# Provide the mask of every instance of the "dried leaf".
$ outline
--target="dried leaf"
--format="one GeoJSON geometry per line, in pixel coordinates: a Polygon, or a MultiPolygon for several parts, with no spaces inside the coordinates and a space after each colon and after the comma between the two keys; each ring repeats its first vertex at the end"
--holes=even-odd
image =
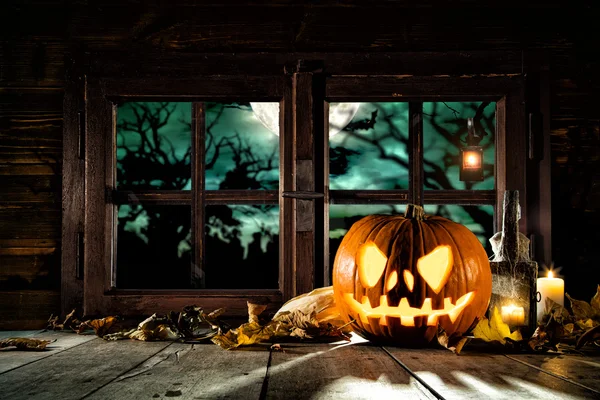
{"type": "Polygon", "coordinates": [[[70,329],[77,331],[80,326],[82,322],[77,318],[75,309],[73,309],[65,318],[63,322],[61,323],[58,322],[58,315],[56,316],[51,315],[48,321],[47,329],[57,330],[61,330],[70,329]]]}
{"type": "Polygon", "coordinates": [[[596,294],[593,296],[590,302],[590,304],[597,315],[600,315],[600,285],[598,285],[596,294]]]}
{"type": "Polygon", "coordinates": [[[102,337],[109,333],[112,326],[118,321],[118,317],[113,316],[109,316],[104,318],[91,320],[86,321],[81,324],[77,333],[81,333],[87,327],[92,328],[95,332],[97,336],[102,337]]]}
{"type": "Polygon", "coordinates": [[[153,329],[147,330],[142,330],[138,329],[132,332],[129,336],[130,339],[138,340],[143,341],[166,340],[176,340],[180,338],[179,335],[172,331],[171,328],[165,325],[159,325],[153,329]]]}
{"type": "Polygon", "coordinates": [[[574,328],[574,324],[572,323],[566,323],[568,324],[564,324],[563,327],[566,332],[570,334],[573,333],[574,328]]]}
{"type": "Polygon", "coordinates": [[[473,334],[475,338],[481,339],[487,342],[497,341],[504,345],[506,342],[505,338],[509,338],[514,341],[518,341],[522,340],[521,332],[518,329],[511,333],[508,325],[502,321],[501,316],[496,306],[494,308],[491,319],[482,318],[473,330],[473,334]]]}
{"type": "Polygon", "coordinates": [[[217,334],[211,339],[214,343],[227,350],[235,349],[240,346],[246,346],[269,340],[277,329],[272,322],[264,327],[257,322],[248,322],[235,329],[230,330],[224,334],[217,334]]]}
{"type": "Polygon", "coordinates": [[[598,325],[586,331],[578,340],[576,345],[576,349],[578,349],[585,345],[587,343],[591,341],[592,342],[596,340],[600,339],[600,325],[598,325]]]}
{"type": "Polygon", "coordinates": [[[42,340],[26,338],[8,338],[0,340],[0,348],[11,347],[15,347],[19,350],[44,350],[48,344],[54,342],[51,340],[42,340]]]}
{"type": "Polygon", "coordinates": [[[577,320],[588,320],[594,316],[594,312],[592,306],[588,303],[584,301],[574,299],[570,297],[568,293],[564,294],[570,301],[572,310],[574,315],[577,320]]]}
{"type": "Polygon", "coordinates": [[[261,304],[257,304],[249,302],[247,302],[249,320],[248,320],[250,323],[255,322],[259,323],[259,318],[260,314],[266,310],[267,306],[268,305],[261,304]]]}
{"type": "Polygon", "coordinates": [[[561,323],[566,320],[570,319],[570,315],[567,309],[563,306],[555,302],[551,298],[546,298],[545,303],[545,311],[543,319],[542,317],[542,322],[547,323],[551,316],[555,321],[559,321],[561,323]]]}
{"type": "MultiPolygon", "coordinates": [[[[242,325],[236,329],[232,329],[225,333],[221,332],[211,339],[216,344],[225,349],[232,349],[243,346],[289,337],[300,339],[314,339],[335,338],[348,340],[349,338],[344,332],[348,328],[346,324],[334,325],[329,322],[318,322],[316,308],[310,306],[297,309],[289,306],[288,311],[279,311],[271,321],[266,323],[261,323],[259,317],[267,306],[248,303],[249,322],[242,325]],[[307,314],[302,311],[313,310],[307,314]]],[[[309,302],[301,302],[306,306],[309,302]]],[[[308,296],[302,296],[305,300],[308,296]]]]}
{"type": "Polygon", "coordinates": [[[590,318],[591,319],[583,320],[577,320],[575,323],[578,328],[586,331],[594,327],[599,324],[599,323],[590,318]]]}
{"type": "Polygon", "coordinates": [[[459,355],[461,351],[464,346],[470,339],[461,335],[463,334],[457,334],[459,335],[454,334],[450,336],[446,333],[444,329],[438,326],[437,340],[440,345],[448,349],[458,355],[459,355]]]}

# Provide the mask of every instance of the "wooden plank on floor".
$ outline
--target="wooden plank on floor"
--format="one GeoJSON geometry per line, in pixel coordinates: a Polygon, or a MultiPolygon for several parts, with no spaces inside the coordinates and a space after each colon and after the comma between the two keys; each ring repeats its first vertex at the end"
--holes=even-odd
{"type": "Polygon", "coordinates": [[[359,399],[389,399],[393,398],[428,399],[434,398],[403,369],[379,347],[367,343],[355,344],[345,344],[333,344],[308,345],[300,344],[283,344],[283,352],[273,352],[266,385],[266,399],[329,399],[336,398],[359,399]]]}
{"type": "Polygon", "coordinates": [[[597,396],[600,397],[600,357],[590,357],[559,354],[551,354],[514,355],[510,355],[509,357],[520,361],[555,375],[560,376],[597,391],[597,396]]]}
{"type": "Polygon", "coordinates": [[[102,340],[93,340],[58,353],[52,356],[7,372],[0,375],[0,399],[9,399],[13,400],[26,399],[80,399],[142,363],[156,354],[172,343],[168,342],[154,342],[122,341],[110,342],[102,340]]]}
{"type": "Polygon", "coordinates": [[[0,334],[0,339],[17,337],[46,340],[54,341],[48,345],[44,351],[20,351],[13,347],[0,349],[0,374],[45,358],[53,356],[60,352],[89,341],[96,339],[101,340],[92,334],[80,335],[74,333],[45,331],[2,331],[0,334]]]}
{"type": "Polygon", "coordinates": [[[179,400],[196,399],[259,399],[269,360],[269,346],[264,346],[232,351],[224,350],[213,344],[203,344],[197,345],[174,343],[141,365],[116,379],[107,385],[101,388],[86,399],[143,399],[175,397],[179,400]]]}
{"type": "Polygon", "coordinates": [[[2,339],[12,337],[32,337],[32,336],[46,332],[45,330],[3,330],[1,331],[0,332],[0,339],[2,339]]]}
{"type": "Polygon", "coordinates": [[[594,398],[595,393],[560,379],[498,354],[486,354],[464,350],[459,357],[447,350],[441,349],[406,349],[391,347],[384,347],[388,352],[436,391],[445,399],[479,399],[486,398],[501,399],[532,398],[548,400],[585,399],[594,398]]]}

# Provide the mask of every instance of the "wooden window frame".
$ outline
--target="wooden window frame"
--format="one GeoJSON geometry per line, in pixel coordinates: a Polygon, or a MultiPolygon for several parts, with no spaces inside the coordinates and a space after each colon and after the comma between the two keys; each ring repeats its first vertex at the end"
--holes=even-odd
{"type": "MultiPolygon", "coordinates": [[[[505,189],[518,189],[524,212],[519,224],[523,233],[534,232],[543,239],[543,259],[550,260],[550,184],[548,74],[543,57],[531,57],[532,62],[523,63],[523,53],[481,52],[347,54],[222,54],[172,55],[143,53],[127,55],[118,52],[76,56],[68,63],[64,107],[62,283],[61,291],[63,314],[80,307],[88,315],[160,313],[180,309],[183,305],[197,304],[207,309],[227,306],[229,315],[246,315],[246,300],[269,300],[273,309],[289,298],[329,283],[328,231],[330,202],[351,204],[384,203],[464,204],[465,191],[422,191],[421,178],[412,179],[407,191],[329,191],[328,138],[327,110],[330,102],[359,101],[495,101],[497,109],[495,177],[495,190],[469,193],[469,204],[495,204],[495,227],[500,226],[501,214],[497,211],[505,189]],[[280,210],[280,289],[271,291],[147,290],[113,291],[110,286],[111,278],[104,265],[109,265],[112,243],[107,236],[106,211],[100,210],[114,192],[107,190],[105,164],[110,161],[105,151],[107,132],[114,132],[114,101],[149,99],[189,101],[280,101],[280,179],[277,200],[280,210]],[[543,129],[533,137],[527,121],[533,112],[543,115],[543,129]],[[527,180],[536,192],[530,195],[526,190],[527,180]],[[517,149],[505,158],[506,148],[517,149]],[[532,156],[539,147],[540,154],[532,156]]],[[[412,141],[411,163],[421,162],[420,143],[412,141]]],[[[150,192],[136,195],[138,199],[151,203],[162,196],[150,192]]],[[[208,194],[205,200],[221,205],[225,200],[217,192],[208,194]]],[[[419,118],[410,126],[411,132],[419,131],[419,118]]],[[[175,194],[169,200],[175,204],[182,199],[175,194]]],[[[201,177],[193,176],[196,185],[201,177]]]]}
{"type": "MultiPolygon", "coordinates": [[[[202,106],[204,101],[278,101],[282,110],[290,99],[284,99],[284,83],[282,77],[203,77],[195,80],[167,79],[151,85],[145,79],[91,79],[86,82],[85,173],[85,219],[83,261],[83,308],[86,314],[95,315],[118,313],[140,314],[176,310],[191,304],[200,304],[206,309],[226,307],[232,315],[244,315],[247,300],[267,301],[271,304],[277,304],[293,294],[286,293],[282,282],[291,279],[287,276],[293,273],[280,262],[280,287],[276,289],[237,290],[233,289],[198,289],[174,290],[118,289],[114,285],[116,236],[116,205],[134,201],[146,204],[184,204],[192,206],[193,258],[194,262],[202,263],[204,230],[202,218],[205,206],[217,204],[279,204],[282,209],[277,190],[263,191],[204,191],[204,177],[202,173],[204,161],[204,130],[202,106]],[[115,189],[116,150],[116,104],[125,101],[151,101],[157,99],[175,101],[192,101],[192,145],[194,149],[192,161],[192,190],[188,192],[180,191],[121,191],[115,189]]],[[[283,149],[291,144],[284,140],[288,135],[280,134],[280,145],[283,149]]]]}
{"type": "MultiPolygon", "coordinates": [[[[524,81],[521,76],[468,78],[396,76],[333,76],[326,79],[326,103],[343,102],[407,102],[409,106],[408,126],[409,146],[409,186],[407,190],[375,190],[361,191],[339,190],[327,190],[326,202],[330,204],[417,204],[492,205],[494,209],[494,231],[501,227],[503,194],[506,189],[519,190],[521,203],[526,205],[525,176],[523,167],[526,163],[525,150],[525,114],[524,81]],[[495,158],[494,167],[494,190],[424,190],[423,163],[423,126],[422,103],[436,101],[492,101],[496,102],[495,158]],[[523,150],[506,158],[507,143],[513,143],[523,150]]],[[[328,248],[329,242],[325,241],[327,255],[324,259],[324,280],[328,285],[331,268],[328,248]]],[[[526,229],[528,219],[524,215],[520,221],[522,229],[526,229]]],[[[329,140],[324,145],[328,155],[329,140]]],[[[327,207],[325,218],[329,218],[327,207]]],[[[328,172],[324,179],[328,182],[328,172]]]]}

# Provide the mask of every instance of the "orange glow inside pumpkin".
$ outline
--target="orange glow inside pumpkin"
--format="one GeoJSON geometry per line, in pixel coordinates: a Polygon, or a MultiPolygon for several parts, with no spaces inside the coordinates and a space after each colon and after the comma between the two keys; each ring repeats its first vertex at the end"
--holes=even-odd
{"type": "Polygon", "coordinates": [[[403,272],[405,283],[410,292],[412,292],[414,287],[414,277],[410,271],[408,270],[404,270],[403,272]]]}
{"type": "MultiPolygon", "coordinates": [[[[380,325],[387,325],[387,317],[399,318],[402,326],[415,326],[415,317],[427,316],[427,326],[436,326],[440,316],[448,315],[452,323],[456,321],[465,307],[469,305],[475,297],[476,291],[472,291],[460,297],[454,304],[451,298],[444,298],[444,304],[442,309],[432,309],[432,298],[425,298],[422,307],[411,307],[406,297],[402,298],[397,306],[388,306],[387,295],[380,296],[380,304],[376,307],[372,306],[367,295],[355,300],[353,293],[345,293],[344,298],[353,311],[358,314],[364,324],[369,324],[369,318],[380,318],[380,325]]],[[[453,256],[450,246],[440,245],[417,261],[417,269],[419,273],[437,295],[447,283],[453,267],[453,256]]],[[[370,241],[360,246],[357,256],[357,262],[359,278],[363,287],[370,288],[375,286],[384,273],[388,259],[374,242],[370,241]]],[[[395,270],[390,273],[385,286],[387,292],[393,289],[398,282],[398,274],[395,270]]],[[[414,287],[415,279],[410,271],[404,270],[403,275],[406,286],[412,292],[414,287]]]]}
{"type": "Polygon", "coordinates": [[[397,285],[398,281],[398,275],[396,270],[392,271],[386,283],[386,292],[388,292],[394,288],[397,285]]]}
{"type": "Polygon", "coordinates": [[[441,246],[437,246],[433,251],[419,259],[417,263],[417,268],[420,274],[425,280],[434,292],[438,294],[445,285],[451,273],[453,265],[453,258],[450,246],[443,245],[441,246]]]}
{"type": "Polygon", "coordinates": [[[370,241],[360,246],[358,250],[357,261],[359,273],[359,278],[363,287],[370,288],[375,286],[384,272],[388,259],[385,255],[374,242],[370,241]]]}

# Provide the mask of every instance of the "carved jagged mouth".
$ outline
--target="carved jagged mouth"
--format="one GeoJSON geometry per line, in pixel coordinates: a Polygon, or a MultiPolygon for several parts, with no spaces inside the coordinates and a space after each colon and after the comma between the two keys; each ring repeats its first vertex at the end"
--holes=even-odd
{"type": "Polygon", "coordinates": [[[354,298],[352,293],[345,293],[344,296],[346,302],[360,317],[364,324],[369,324],[369,318],[380,318],[380,325],[387,325],[387,317],[394,317],[399,318],[402,326],[415,326],[414,317],[427,316],[427,326],[433,326],[437,325],[439,316],[448,315],[452,323],[454,323],[466,306],[471,303],[475,295],[476,291],[472,291],[464,295],[457,300],[456,304],[452,303],[450,298],[444,298],[444,305],[443,309],[433,310],[430,298],[425,298],[422,308],[411,307],[408,302],[408,298],[402,298],[398,306],[388,306],[386,294],[380,297],[380,306],[373,308],[368,297],[364,296],[361,303],[354,298]]]}

